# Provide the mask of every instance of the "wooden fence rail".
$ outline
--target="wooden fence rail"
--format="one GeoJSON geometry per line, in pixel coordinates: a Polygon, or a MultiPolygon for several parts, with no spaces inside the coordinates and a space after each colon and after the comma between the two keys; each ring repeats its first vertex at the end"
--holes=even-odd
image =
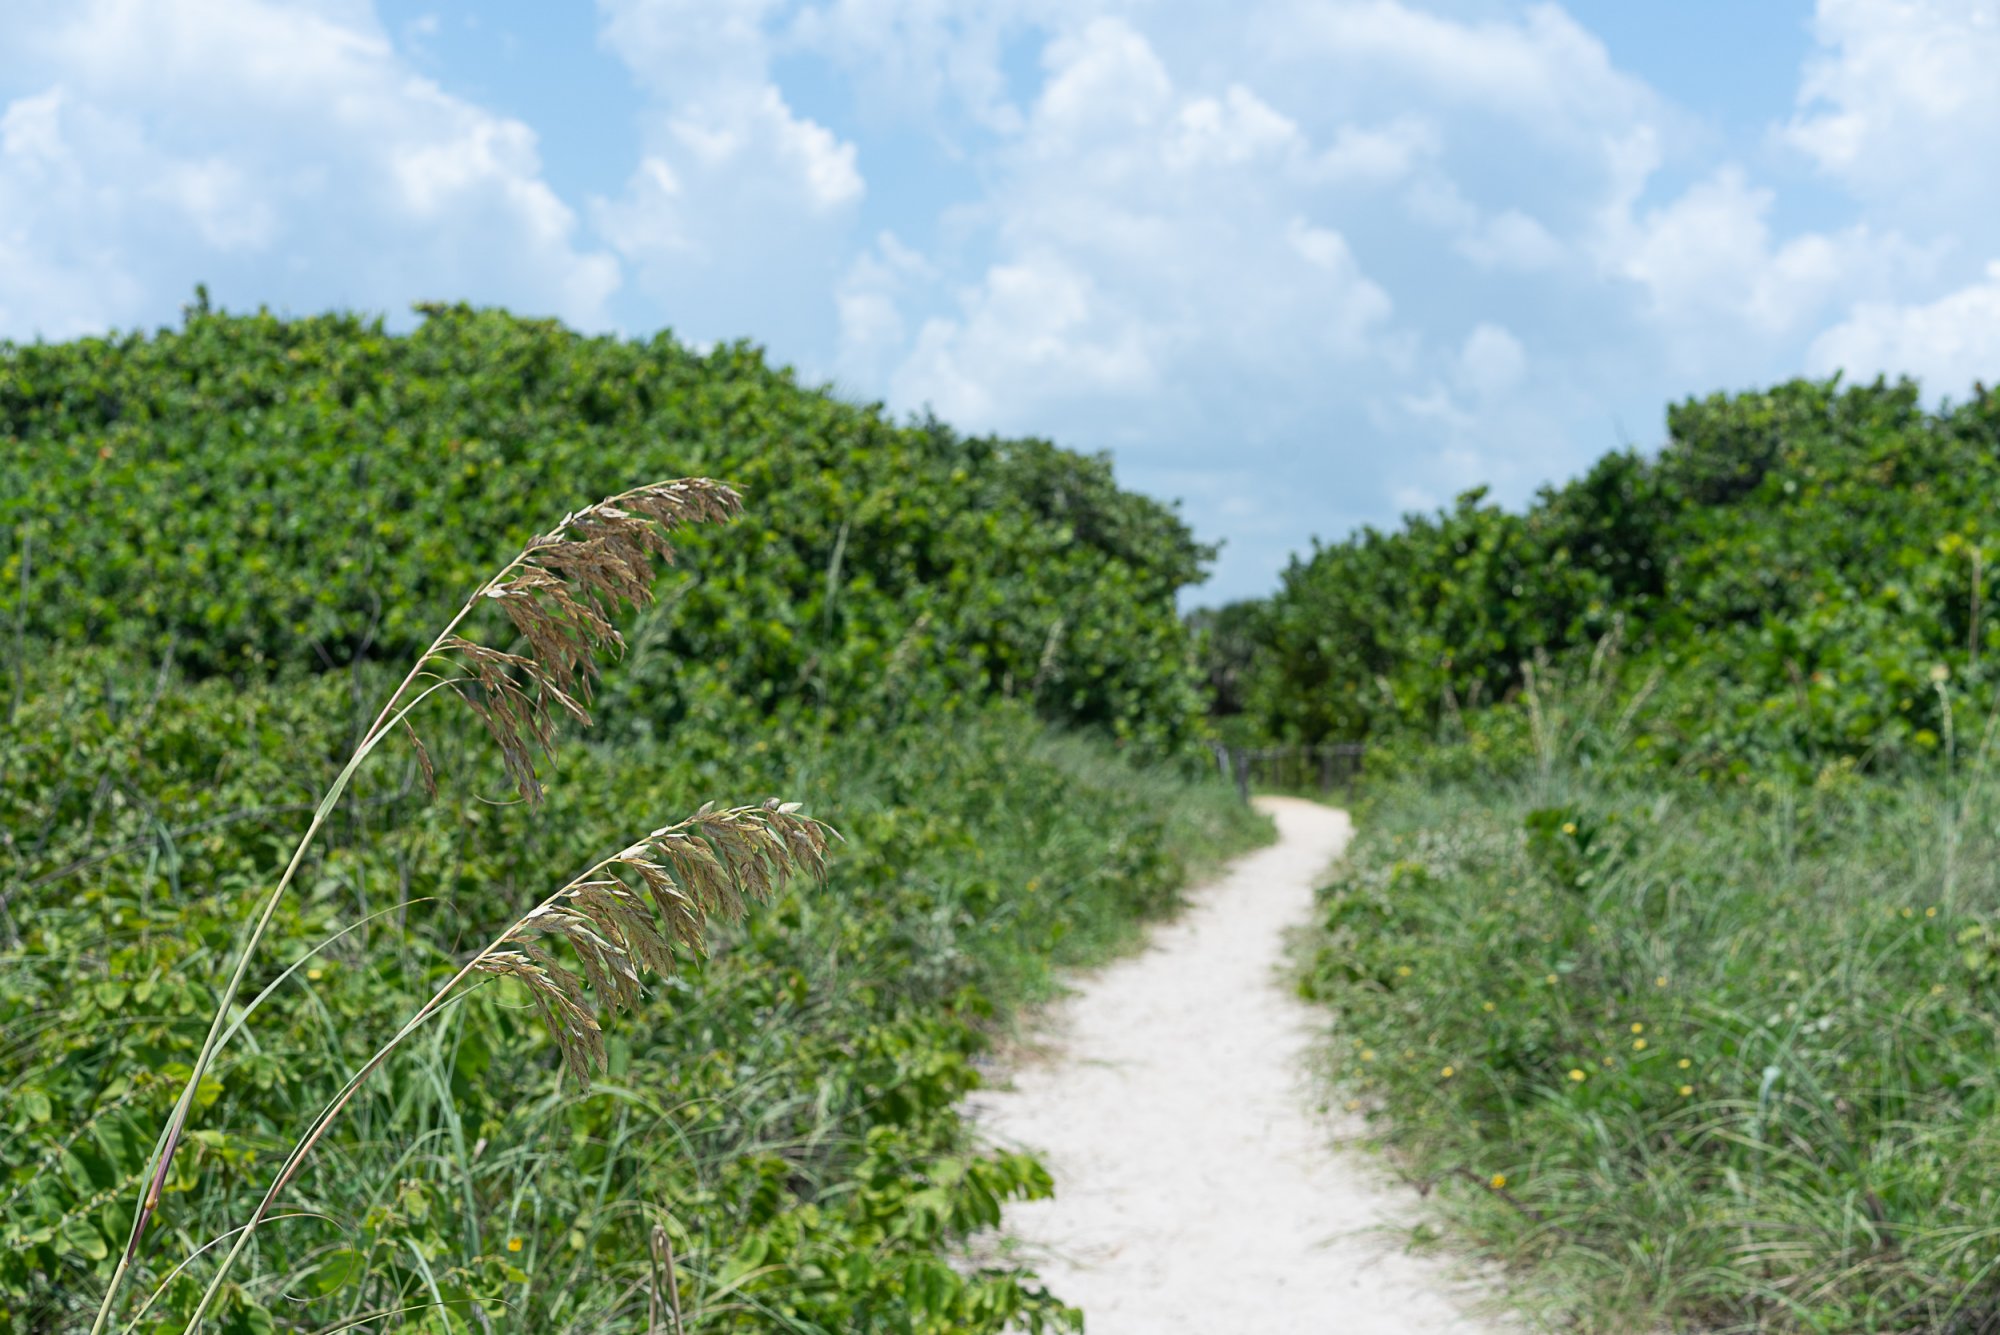
{"type": "Polygon", "coordinates": [[[1233,780],[1246,803],[1253,785],[1293,790],[1314,790],[1326,794],[1337,787],[1348,793],[1361,772],[1366,748],[1364,743],[1346,743],[1311,745],[1288,745],[1250,748],[1230,746],[1218,742],[1211,744],[1223,777],[1233,780]]]}

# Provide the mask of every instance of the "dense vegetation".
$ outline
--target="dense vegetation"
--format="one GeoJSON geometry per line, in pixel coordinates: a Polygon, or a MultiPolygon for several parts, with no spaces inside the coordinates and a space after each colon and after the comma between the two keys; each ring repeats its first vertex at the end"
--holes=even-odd
{"type": "Polygon", "coordinates": [[[1198,578],[1210,554],[1164,506],[1115,487],[1107,459],[1083,457],[1036,440],[965,439],[937,421],[905,426],[802,387],[745,343],[697,354],[664,334],[646,343],[581,337],[553,323],[458,307],[431,307],[414,333],[396,337],[357,317],[229,317],[194,308],[181,331],[0,350],[0,528],[13,542],[0,584],[0,618],[31,636],[121,647],[206,673],[410,658],[493,562],[568,511],[637,483],[693,474],[727,479],[748,499],[745,520],[719,533],[688,535],[685,582],[671,590],[612,689],[633,702],[617,721],[628,732],[813,713],[820,722],[894,721],[995,694],[1030,700],[1048,717],[1169,750],[1186,743],[1201,714],[1172,595],[1198,578]]]}
{"type": "Polygon", "coordinates": [[[746,518],[691,540],[597,694],[598,728],[561,746],[542,806],[520,804],[482,728],[460,709],[419,715],[442,792],[427,798],[413,757],[383,753],[357,776],[253,966],[245,998],[267,992],[206,1083],[133,1292],[164,1291],[140,1328],[178,1331],[214,1258],[168,1270],[245,1219],[277,1162],[337,1086],[475,945],[586,864],[708,799],[798,798],[847,837],[825,887],[787,891],[607,1028],[608,1073],[579,1091],[524,998],[507,984],[479,988],[378,1076],[259,1233],[214,1330],[327,1329],[375,1312],[396,1329],[645,1330],[669,1242],[689,1331],[973,1331],[1074,1321],[1025,1271],[959,1260],[962,1237],[1049,1180],[1029,1158],[979,1150],[955,1110],[990,1034],[1065,963],[1099,956],[1172,902],[1191,865],[1257,838],[1256,824],[1185,755],[1204,725],[1174,597],[1207,557],[1169,510],[1115,489],[1106,464],[1032,441],[965,440],[936,422],[902,426],[799,385],[742,345],[698,355],[671,341],[592,340],[499,313],[440,308],[407,337],[352,318],[231,317],[197,308],[179,332],[0,350],[0,611],[8,657],[0,794],[0,1326],[34,1332],[86,1328],[129,1223],[139,1172],[196,1051],[245,922],[386,689],[475,583],[562,513],[639,480],[706,472],[744,487],[746,518]]]}
{"type": "Polygon", "coordinates": [[[1669,442],[1655,455],[1613,453],[1576,481],[1543,491],[1523,512],[1504,511],[1471,490],[1453,508],[1386,533],[1370,530],[1293,562],[1272,600],[1236,614],[1254,620],[1244,708],[1260,732],[1303,741],[1452,732],[1464,713],[1519,693],[1537,656],[1589,651],[1614,630],[1624,642],[1634,696],[1658,670],[1636,746],[1666,763],[1709,772],[1804,771],[1844,757],[1880,762],[1936,749],[1942,721],[1927,674],[1943,664],[1959,682],[1988,680],[1979,585],[1997,553],[1988,509],[2000,485],[2000,392],[1983,392],[1950,412],[1926,413],[1913,383],[1851,387],[1800,380],[1769,391],[1686,402],[1668,412],[1669,442]]]}
{"type": "Polygon", "coordinates": [[[1303,986],[1338,1012],[1330,1058],[1344,1098],[1444,1202],[1466,1240],[1538,1269],[1520,1290],[1556,1320],[1589,1330],[1986,1331],[2000,1326],[2000,992],[2000,802],[1992,791],[1994,676],[1986,626],[2000,471],[2000,392],[1927,413],[1913,385],[1801,383],[1677,406],[1658,454],[1619,453],[1516,514],[1468,493],[1452,510],[1320,549],[1293,566],[1275,599],[1229,610],[1232,638],[1211,637],[1211,674],[1240,682],[1237,727],[1254,736],[1370,739],[1370,785],[1353,854],[1322,895],[1323,923],[1302,971],[1303,986]]]}

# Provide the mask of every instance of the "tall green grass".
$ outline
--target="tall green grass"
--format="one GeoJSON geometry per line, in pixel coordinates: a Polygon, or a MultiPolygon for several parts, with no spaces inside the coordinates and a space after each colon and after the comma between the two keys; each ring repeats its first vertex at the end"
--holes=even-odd
{"type": "MultiPolygon", "coordinates": [[[[488,798],[512,787],[474,720],[441,715],[426,740],[453,784],[431,804],[411,764],[361,772],[277,915],[244,994],[272,993],[199,1090],[202,1109],[168,1186],[136,1293],[164,1289],[141,1330],[178,1331],[217,1258],[208,1251],[171,1281],[166,1269],[241,1223],[324,1098],[477,947],[549,887],[548,868],[588,866],[606,838],[713,794],[799,793],[848,836],[824,890],[790,895],[720,935],[707,963],[653,987],[641,1013],[607,1029],[607,1075],[580,1094],[530,1007],[505,984],[477,989],[380,1072],[285,1195],[234,1271],[213,1330],[320,1330],[383,1312],[375,1327],[424,1332],[645,1330],[657,1287],[653,1230],[671,1241],[688,1331],[926,1332],[1060,1326],[1070,1315],[1024,1271],[956,1271],[956,1239],[1049,1182],[1032,1159],[980,1151],[955,1111],[987,1041],[1064,963],[1100,957],[1173,902],[1191,867],[1261,837],[1229,789],[1134,765],[1105,744],[1051,735],[1021,707],[993,706],[915,732],[807,730],[562,746],[542,809],[488,798]]],[[[242,920],[389,682],[376,669],[238,685],[72,651],[28,663],[16,725],[0,738],[0,811],[7,897],[0,946],[0,1328],[50,1332],[85,1327],[123,1236],[152,1137],[197,1052],[242,920]]]]}
{"type": "Polygon", "coordinates": [[[1825,767],[1817,783],[1698,785],[1619,761],[1608,734],[1520,716],[1549,741],[1540,763],[1498,769],[1440,755],[1429,773],[1376,787],[1347,861],[1325,890],[1301,986],[1339,1014],[1328,1052],[1332,1077],[1411,1177],[1433,1187],[1461,1240],[1529,1270],[1518,1290],[1554,1326],[1595,1330],[1976,1332],[2000,1328],[2000,790],[1983,759],[1941,776],[1863,777],[1845,763],[1825,767]]]}

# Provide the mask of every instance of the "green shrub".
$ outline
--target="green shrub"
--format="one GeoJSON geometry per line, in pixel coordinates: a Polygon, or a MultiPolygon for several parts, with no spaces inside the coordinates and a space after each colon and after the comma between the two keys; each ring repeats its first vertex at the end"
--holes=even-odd
{"type": "Polygon", "coordinates": [[[1435,516],[1411,516],[1394,532],[1367,531],[1294,562],[1268,604],[1233,614],[1258,643],[1234,649],[1231,683],[1261,733],[1286,740],[1456,741],[1481,729],[1486,708],[1525,696],[1537,658],[1582,676],[1582,661],[1612,639],[1626,660],[1626,702],[1646,690],[1651,758],[1731,779],[1783,769],[1804,780],[1835,761],[1930,761],[1945,747],[1945,721],[1934,683],[1941,673],[1979,714],[1993,698],[1989,579],[2000,548],[1990,525],[1990,498],[2000,486],[2000,390],[1982,392],[1957,408],[1926,414],[1911,383],[1848,387],[1799,380],[1769,391],[1691,401],[1669,410],[1669,440],[1655,458],[1613,453],[1577,481],[1543,490],[1521,514],[1487,504],[1481,488],[1435,516]]]}
{"type": "Polygon", "coordinates": [[[1092,727],[1162,752],[1182,748],[1200,732],[1200,697],[1174,598],[1211,556],[1168,507],[1115,487],[1108,459],[1082,457],[1040,441],[962,437],[935,420],[904,425],[801,384],[745,343],[696,354],[664,334],[648,342],[581,337],[553,323],[439,305],[407,336],[349,315],[286,319],[191,310],[181,331],[0,348],[0,624],[60,642],[109,644],[213,674],[411,658],[498,551],[519,548],[539,521],[644,477],[727,476],[752,502],[744,523],[688,542],[690,571],[646,621],[606,725],[647,734],[802,712],[844,728],[941,712],[993,694],[1028,699],[1050,720],[1092,727]]]}

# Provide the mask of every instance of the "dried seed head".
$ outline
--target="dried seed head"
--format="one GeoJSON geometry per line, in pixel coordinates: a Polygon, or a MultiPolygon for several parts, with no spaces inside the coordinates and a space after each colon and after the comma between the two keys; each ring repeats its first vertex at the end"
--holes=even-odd
{"type": "MultiPolygon", "coordinates": [[[[726,521],[741,511],[741,496],[725,484],[701,477],[646,485],[569,515],[552,530],[535,538],[477,597],[497,603],[525,642],[526,653],[501,652],[454,634],[441,641],[431,658],[455,662],[466,678],[456,689],[487,727],[522,798],[533,801],[542,796],[534,766],[534,751],[553,751],[556,710],[589,727],[588,703],[600,651],[621,652],[625,643],[610,619],[621,602],[640,607],[652,601],[656,558],[671,564],[675,556],[666,534],[689,523],[726,521]]],[[[419,758],[429,783],[428,757],[419,758]]]]}
{"type": "Polygon", "coordinates": [[[571,1071],[582,1082],[605,1062],[602,1035],[589,993],[614,1010],[635,1007],[640,999],[642,969],[664,977],[674,969],[673,941],[699,954],[705,951],[704,932],[711,918],[740,918],[749,899],[768,900],[797,876],[823,880],[831,828],[798,813],[798,803],[715,809],[711,803],[689,819],[656,830],[574,881],[518,921],[497,947],[473,961],[473,969],[523,982],[571,1071]],[[539,945],[554,936],[566,941],[582,976],[561,964],[539,945]]]}
{"type": "Polygon", "coordinates": [[[434,766],[428,751],[420,737],[406,719],[403,725],[411,743],[417,760],[421,777],[428,795],[435,800],[437,794],[434,766]]]}

